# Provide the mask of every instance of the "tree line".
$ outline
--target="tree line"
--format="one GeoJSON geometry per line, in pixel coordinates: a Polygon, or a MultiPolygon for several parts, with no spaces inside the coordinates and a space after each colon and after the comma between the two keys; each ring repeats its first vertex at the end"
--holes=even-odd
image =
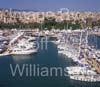
{"type": "Polygon", "coordinates": [[[84,22],[81,20],[74,20],[76,21],[72,20],[64,20],[60,22],[57,22],[55,18],[49,17],[51,18],[45,18],[43,22],[37,23],[38,22],[28,23],[22,23],[21,21],[17,21],[17,23],[6,23],[0,22],[0,29],[6,29],[4,28],[8,29],[17,28],[22,29],[26,29],[30,28],[33,29],[38,28],[42,30],[43,29],[49,29],[49,30],[53,28],[54,29],[74,29],[72,30],[77,29],[83,29],[87,27],[89,27],[94,28],[92,27],[96,26],[100,27],[100,20],[94,21],[93,22],[92,18],[88,18],[84,20],[86,20],[86,22],[84,22]]]}

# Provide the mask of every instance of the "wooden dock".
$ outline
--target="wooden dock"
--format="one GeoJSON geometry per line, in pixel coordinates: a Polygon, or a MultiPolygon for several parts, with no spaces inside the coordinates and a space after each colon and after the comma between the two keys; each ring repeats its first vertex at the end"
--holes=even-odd
{"type": "Polygon", "coordinates": [[[85,61],[93,67],[98,74],[100,74],[100,62],[98,62],[95,58],[91,58],[87,56],[85,56],[85,61]]]}

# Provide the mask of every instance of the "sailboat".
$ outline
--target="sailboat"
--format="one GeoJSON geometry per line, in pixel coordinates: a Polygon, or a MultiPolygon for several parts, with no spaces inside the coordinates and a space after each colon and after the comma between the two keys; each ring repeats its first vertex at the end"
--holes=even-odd
{"type": "Polygon", "coordinates": [[[83,32],[81,32],[80,40],[79,49],[79,53],[78,62],[77,60],[78,65],[77,66],[67,67],[66,68],[68,71],[69,76],[71,80],[81,81],[88,82],[96,82],[100,81],[100,78],[99,73],[98,75],[95,71],[91,70],[91,66],[86,62],[84,54],[85,55],[90,51],[88,50],[92,48],[88,48],[88,31],[87,29],[86,33],[87,31],[86,40],[85,46],[82,47],[82,42],[83,32]]]}

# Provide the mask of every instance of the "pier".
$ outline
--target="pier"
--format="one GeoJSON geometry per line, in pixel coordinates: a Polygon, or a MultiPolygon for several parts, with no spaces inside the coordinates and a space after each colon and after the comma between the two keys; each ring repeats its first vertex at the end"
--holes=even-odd
{"type": "Polygon", "coordinates": [[[91,68],[92,66],[99,75],[100,73],[100,62],[98,61],[94,58],[92,58],[87,55],[85,55],[85,60],[87,63],[91,65],[91,68]]]}
{"type": "Polygon", "coordinates": [[[3,56],[10,55],[13,48],[13,44],[15,44],[21,37],[22,39],[22,37],[24,33],[17,33],[17,35],[13,38],[11,39],[5,50],[1,53],[0,52],[0,56],[3,56]]]}

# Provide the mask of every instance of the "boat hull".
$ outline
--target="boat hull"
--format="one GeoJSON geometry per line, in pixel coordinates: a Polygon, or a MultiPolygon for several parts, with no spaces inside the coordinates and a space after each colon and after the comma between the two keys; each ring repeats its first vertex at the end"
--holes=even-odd
{"type": "Polygon", "coordinates": [[[84,76],[70,76],[70,79],[76,81],[89,82],[100,82],[100,78],[96,79],[98,78],[91,78],[89,75],[87,78],[84,76]]]}
{"type": "Polygon", "coordinates": [[[10,54],[15,55],[27,55],[37,53],[37,50],[33,49],[35,50],[25,51],[13,52],[10,54]]]}

